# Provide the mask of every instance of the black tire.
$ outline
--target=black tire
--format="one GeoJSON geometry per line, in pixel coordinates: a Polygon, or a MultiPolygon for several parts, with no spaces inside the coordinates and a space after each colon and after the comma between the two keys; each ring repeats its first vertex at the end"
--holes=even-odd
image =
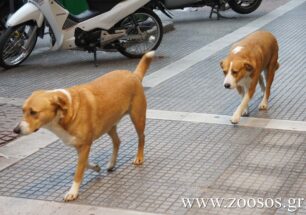
{"type": "Polygon", "coordinates": [[[140,9],[131,15],[132,16],[138,13],[142,14],[146,14],[157,23],[159,37],[153,47],[143,53],[139,54],[132,53],[127,51],[127,49],[119,44],[118,46],[117,44],[117,50],[123,55],[130,58],[138,58],[142,57],[145,53],[154,50],[156,50],[159,46],[162,40],[163,36],[163,26],[161,21],[157,14],[152,11],[152,10],[146,8],[142,8],[140,9]]]}
{"type": "MultiPolygon", "coordinates": [[[[12,40],[12,34],[21,34],[25,33],[21,31],[25,30],[28,27],[32,27],[35,29],[36,25],[35,27],[33,24],[23,23],[25,24],[17,25],[19,26],[10,27],[4,31],[0,38],[0,66],[5,67],[3,68],[9,69],[17,66],[27,59],[32,52],[36,44],[37,38],[37,27],[30,42],[29,47],[25,50],[27,50],[26,53],[22,54],[21,50],[22,52],[21,46],[22,48],[24,44],[25,43],[16,45],[18,41],[17,41],[15,45],[17,47],[11,52],[15,52],[12,54],[8,54],[11,55],[15,55],[12,57],[18,56],[18,49],[19,47],[20,59],[16,58],[16,62],[10,63],[7,62],[7,58],[11,56],[6,57],[7,54],[6,49],[9,47],[15,47],[8,44],[13,41],[12,40]]],[[[19,39],[22,36],[18,35],[19,39]]],[[[22,42],[21,39],[20,42],[22,42]]]]}
{"type": "Polygon", "coordinates": [[[228,3],[233,10],[234,11],[241,14],[247,14],[251,13],[257,9],[260,5],[262,1],[263,0],[252,0],[254,1],[249,4],[251,5],[247,5],[245,6],[241,5],[242,0],[229,0],[228,3]]]}

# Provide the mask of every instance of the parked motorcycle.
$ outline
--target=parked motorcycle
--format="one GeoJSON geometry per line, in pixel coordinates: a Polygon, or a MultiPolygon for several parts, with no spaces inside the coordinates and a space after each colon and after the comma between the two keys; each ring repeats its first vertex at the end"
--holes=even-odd
{"type": "Polygon", "coordinates": [[[0,39],[0,65],[5,68],[15,67],[24,61],[31,53],[36,43],[38,36],[43,37],[45,29],[48,25],[51,38],[52,50],[64,49],[73,50],[82,50],[94,53],[94,59],[96,63],[96,51],[117,51],[126,56],[132,58],[138,58],[148,51],[157,49],[161,42],[163,35],[163,29],[161,20],[151,9],[146,8],[150,0],[102,0],[87,0],[89,9],[78,15],[71,15],[57,0],[30,0],[17,11],[11,16],[7,22],[8,29],[3,34],[0,39]]]}
{"type": "Polygon", "coordinates": [[[217,14],[218,18],[222,17],[219,12],[220,10],[224,10],[230,8],[228,7],[232,8],[235,12],[242,14],[248,14],[256,10],[260,5],[262,1],[263,0],[153,0],[151,4],[152,7],[160,10],[169,17],[172,17],[171,12],[168,10],[177,9],[183,9],[186,7],[199,7],[208,6],[212,8],[210,15],[211,18],[214,12],[215,13],[217,14]]]}

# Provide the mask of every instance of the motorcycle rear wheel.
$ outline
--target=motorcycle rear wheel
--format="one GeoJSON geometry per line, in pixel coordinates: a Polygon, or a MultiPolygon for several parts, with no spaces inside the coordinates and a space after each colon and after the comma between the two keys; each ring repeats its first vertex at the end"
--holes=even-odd
{"type": "Polygon", "coordinates": [[[257,9],[260,5],[262,1],[263,0],[253,0],[245,2],[246,1],[240,0],[229,0],[228,3],[233,10],[238,13],[243,14],[247,14],[251,13],[257,9]]]}
{"type": "Polygon", "coordinates": [[[159,46],[162,40],[163,36],[163,28],[162,23],[160,19],[151,9],[142,8],[133,14],[126,18],[120,22],[120,27],[127,30],[127,36],[126,36],[118,40],[117,50],[123,55],[130,58],[140,58],[146,53],[152,50],[156,50],[159,46]]]}
{"type": "Polygon", "coordinates": [[[23,62],[30,55],[34,48],[36,44],[37,38],[37,26],[33,24],[26,23],[16,26],[10,27],[4,31],[0,38],[0,66],[5,67],[3,68],[9,69],[17,66],[23,62]]]}

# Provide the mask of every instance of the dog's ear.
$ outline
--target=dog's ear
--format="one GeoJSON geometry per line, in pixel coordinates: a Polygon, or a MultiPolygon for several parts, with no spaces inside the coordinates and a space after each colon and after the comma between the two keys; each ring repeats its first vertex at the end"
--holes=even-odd
{"type": "Polygon", "coordinates": [[[66,95],[62,92],[54,92],[53,99],[53,103],[57,108],[58,109],[62,111],[64,113],[68,110],[69,100],[67,96],[68,95],[66,95]]]}
{"type": "Polygon", "coordinates": [[[252,73],[255,71],[254,67],[250,62],[246,62],[245,61],[244,66],[247,72],[252,73]]]}
{"type": "Polygon", "coordinates": [[[220,66],[222,70],[223,69],[224,61],[225,60],[221,60],[220,62],[220,66]]]}

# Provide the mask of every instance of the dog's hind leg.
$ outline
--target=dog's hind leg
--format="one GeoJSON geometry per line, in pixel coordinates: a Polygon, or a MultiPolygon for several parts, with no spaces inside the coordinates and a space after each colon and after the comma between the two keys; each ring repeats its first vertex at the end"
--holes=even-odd
{"type": "Polygon", "coordinates": [[[143,163],[144,159],[144,151],[145,137],[144,133],[146,120],[146,100],[144,95],[143,93],[140,95],[136,95],[133,100],[131,105],[130,114],[131,119],[135,127],[138,137],[139,140],[138,145],[138,149],[136,157],[133,163],[136,165],[140,165],[143,163]]]}
{"type": "Polygon", "coordinates": [[[277,63],[277,58],[274,58],[270,63],[266,72],[265,70],[266,78],[266,88],[264,94],[264,96],[258,108],[260,109],[258,110],[266,110],[268,107],[268,99],[269,101],[271,87],[274,79],[275,73],[279,66],[278,61],[277,63]]]}
{"type": "Polygon", "coordinates": [[[112,156],[109,162],[108,161],[107,170],[109,171],[113,170],[114,166],[115,168],[117,158],[120,145],[120,140],[117,133],[116,128],[116,126],[114,126],[108,133],[108,134],[111,138],[113,143],[113,151],[112,156]]]}
{"type": "Polygon", "coordinates": [[[260,74],[259,79],[259,83],[261,90],[264,96],[264,94],[266,89],[265,86],[264,79],[262,75],[263,74],[260,74]]]}

